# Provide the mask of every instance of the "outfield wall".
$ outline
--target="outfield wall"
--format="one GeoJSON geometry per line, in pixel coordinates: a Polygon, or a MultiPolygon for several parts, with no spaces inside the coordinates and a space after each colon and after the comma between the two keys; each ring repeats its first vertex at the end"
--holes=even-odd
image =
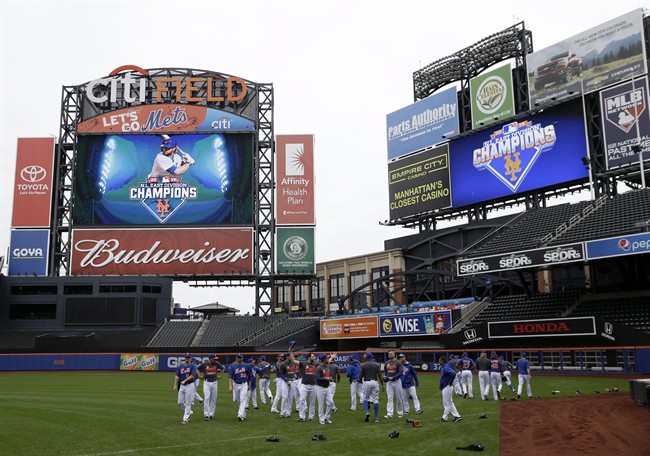
{"type": "MultiPolygon", "coordinates": [[[[594,348],[554,348],[550,349],[524,348],[501,350],[497,352],[513,363],[518,359],[522,351],[526,351],[531,364],[531,369],[538,372],[650,374],[650,347],[596,347],[594,348]]],[[[79,354],[62,353],[58,354],[0,354],[0,372],[23,371],[71,371],[78,370],[139,371],[175,371],[178,365],[184,361],[184,354],[154,353],[85,353],[79,354]]],[[[457,351],[403,351],[416,369],[421,372],[429,372],[441,370],[437,361],[440,356],[448,356],[453,353],[461,354],[457,351]]],[[[362,352],[337,353],[336,362],[344,373],[349,361],[349,356],[353,354],[360,360],[362,352]]],[[[244,353],[245,359],[266,355],[272,365],[276,360],[277,352],[269,353],[244,353]]],[[[235,353],[219,353],[219,361],[226,367],[235,359],[235,353]]],[[[381,363],[385,358],[386,351],[372,351],[374,357],[381,363]]],[[[207,354],[192,354],[202,362],[209,360],[207,354]]],[[[481,350],[468,350],[470,357],[476,358],[481,350]]]]}

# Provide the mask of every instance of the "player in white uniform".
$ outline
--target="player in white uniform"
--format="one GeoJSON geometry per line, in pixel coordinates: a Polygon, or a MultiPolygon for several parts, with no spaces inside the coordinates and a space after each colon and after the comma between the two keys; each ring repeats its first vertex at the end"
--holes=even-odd
{"type": "Polygon", "coordinates": [[[186,172],[191,165],[195,163],[194,159],[187,153],[180,154],[176,140],[172,138],[163,139],[161,146],[161,151],[156,157],[153,164],[152,169],[148,177],[150,178],[157,178],[174,176],[178,176],[186,172]]]}

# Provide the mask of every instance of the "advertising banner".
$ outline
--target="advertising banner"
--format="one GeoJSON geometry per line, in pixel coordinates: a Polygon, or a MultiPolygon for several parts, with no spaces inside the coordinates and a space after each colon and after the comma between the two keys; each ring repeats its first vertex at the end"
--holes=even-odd
{"type": "Polygon", "coordinates": [[[594,317],[576,317],[572,318],[564,318],[516,321],[488,322],[489,339],[508,338],[531,337],[550,337],[573,336],[587,336],[596,334],[595,320],[594,317]]]}
{"type": "Polygon", "coordinates": [[[73,219],[74,226],[107,225],[166,225],[180,224],[203,225],[207,224],[240,225],[253,225],[253,134],[189,134],[185,135],[95,135],[79,137],[74,182],[73,219]]]}
{"type": "Polygon", "coordinates": [[[71,275],[204,275],[251,274],[253,267],[252,253],[253,243],[253,228],[189,228],[185,229],[76,229],[72,231],[71,275]]]}
{"type": "Polygon", "coordinates": [[[396,159],[406,154],[420,150],[446,141],[459,133],[459,122],[457,110],[457,98],[455,86],[434,94],[413,104],[387,115],[387,144],[389,161],[396,159]]]}
{"type": "Polygon", "coordinates": [[[490,71],[485,72],[478,76],[470,79],[470,90],[472,125],[473,129],[492,124],[504,119],[511,117],[515,114],[514,101],[514,95],[512,81],[511,66],[508,64],[490,71]]]}
{"type": "Polygon", "coordinates": [[[315,225],[314,190],[314,135],[277,135],[276,140],[277,172],[276,181],[276,225],[315,225]]]}
{"type": "Polygon", "coordinates": [[[439,311],[435,312],[411,313],[391,315],[379,315],[380,337],[407,336],[413,336],[436,335],[441,334],[452,327],[451,315],[451,311],[439,311]]]}
{"type": "MultiPolygon", "coordinates": [[[[600,91],[600,98],[605,148],[605,156],[608,169],[640,162],[640,151],[632,151],[633,146],[640,145],[644,154],[650,152],[650,110],[648,106],[648,77],[640,78],[600,91]]],[[[645,159],[650,158],[646,154],[645,159]]]]}
{"type": "Polygon", "coordinates": [[[144,105],[113,111],[103,114],[80,123],[77,128],[77,132],[81,134],[90,133],[114,133],[118,134],[131,133],[157,133],[200,132],[226,132],[249,131],[255,130],[255,125],[253,121],[226,111],[199,106],[171,104],[155,105],[144,105]]]}
{"type": "Polygon", "coordinates": [[[514,195],[518,193],[589,178],[588,172],[581,159],[587,156],[587,152],[582,105],[578,99],[563,105],[505,125],[482,131],[450,143],[452,202],[455,208],[514,195]]]}
{"type": "Polygon", "coordinates": [[[48,263],[49,251],[50,231],[46,229],[38,230],[11,230],[11,242],[9,260],[9,268],[8,273],[10,276],[29,275],[46,276],[48,273],[48,263]]]}
{"type": "Polygon", "coordinates": [[[539,106],[582,92],[588,93],[643,74],[647,72],[643,27],[643,11],[638,9],[536,52],[527,55],[527,67],[529,71],[529,97],[531,106],[539,106]]]}
{"type": "Polygon", "coordinates": [[[365,338],[375,338],[379,336],[378,323],[378,316],[371,316],[367,317],[360,317],[320,320],[320,339],[342,339],[365,338]]]}
{"type": "Polygon", "coordinates": [[[277,227],[276,254],[276,272],[282,274],[315,274],[314,233],[314,227],[288,228],[277,227]]]}
{"type": "Polygon", "coordinates": [[[12,228],[48,228],[50,224],[52,197],[52,191],[54,176],[55,138],[18,138],[17,147],[15,182],[13,201],[13,207],[12,228]]]}
{"type": "Polygon", "coordinates": [[[645,233],[635,234],[591,241],[586,242],[587,259],[591,260],[595,259],[611,257],[646,253],[650,252],[650,233],[645,233]]]}
{"type": "Polygon", "coordinates": [[[472,275],[476,274],[542,266],[547,265],[568,263],[586,260],[584,243],[575,243],[558,246],[552,246],[524,251],[503,254],[493,255],[485,257],[457,260],[458,276],[472,275]]]}
{"type": "Polygon", "coordinates": [[[154,354],[137,354],[131,353],[129,354],[120,354],[120,370],[133,371],[157,371],[159,364],[158,355],[154,354]]]}
{"type": "Polygon", "coordinates": [[[424,151],[393,162],[389,162],[388,169],[390,216],[391,220],[424,212],[451,206],[451,196],[449,158],[449,148],[448,143],[435,148],[424,151]]]}

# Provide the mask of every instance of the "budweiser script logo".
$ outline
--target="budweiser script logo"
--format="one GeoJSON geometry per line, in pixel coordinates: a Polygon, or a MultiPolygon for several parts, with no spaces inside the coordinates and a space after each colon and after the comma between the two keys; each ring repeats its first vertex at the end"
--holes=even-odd
{"type": "Polygon", "coordinates": [[[224,249],[220,250],[216,247],[211,247],[209,242],[204,243],[205,249],[189,249],[185,250],[160,248],[162,241],[156,241],[150,248],[141,250],[120,250],[120,243],[116,238],[107,240],[82,240],[74,244],[76,252],[87,252],[80,263],[80,267],[103,267],[112,263],[117,264],[169,264],[177,261],[181,263],[232,263],[249,258],[250,249],[224,249]]]}

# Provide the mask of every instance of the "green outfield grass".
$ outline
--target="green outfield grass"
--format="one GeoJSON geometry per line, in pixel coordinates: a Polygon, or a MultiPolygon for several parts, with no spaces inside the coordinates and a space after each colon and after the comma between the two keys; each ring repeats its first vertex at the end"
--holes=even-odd
{"type": "MultiPolygon", "coordinates": [[[[22,372],[18,373],[0,373],[0,447],[5,455],[176,455],[180,453],[201,454],[208,452],[230,456],[260,453],[299,455],[313,454],[358,455],[382,455],[406,450],[408,455],[455,454],[455,447],[477,442],[485,444],[485,455],[499,455],[498,402],[477,399],[478,379],[474,380],[475,400],[455,398],[456,405],[463,418],[461,422],[441,423],[442,405],[438,374],[421,374],[419,393],[424,414],[408,416],[423,422],[422,428],[412,428],[400,419],[384,420],[386,395],[381,396],[380,423],[364,423],[363,407],[350,412],[349,385],[345,378],[339,383],[335,399],[338,410],[332,417],[333,425],[320,425],[317,421],[298,423],[295,411],[289,420],[269,412],[270,406],[260,404],[260,410],[249,410],[247,421],[239,422],[236,418],[236,406],[227,390],[226,378],[220,380],[216,415],[213,421],[203,421],[202,408],[197,403],[193,420],[187,425],[180,424],[182,414],[172,390],[174,373],[118,372],[22,372]],[[311,437],[318,433],[326,434],[327,441],[312,441],[311,437]],[[400,438],[390,440],[387,435],[394,430],[400,431],[400,438]],[[279,435],[280,443],[265,442],[270,435],[279,435]],[[477,419],[484,412],[488,419],[477,419]]],[[[619,377],[567,377],[534,375],[532,379],[533,393],[541,399],[576,395],[576,389],[587,394],[629,394],[629,381],[619,377]],[[606,393],[605,389],[620,388],[620,393],[606,393]]],[[[504,395],[508,400],[514,396],[504,384],[504,395]]]]}

